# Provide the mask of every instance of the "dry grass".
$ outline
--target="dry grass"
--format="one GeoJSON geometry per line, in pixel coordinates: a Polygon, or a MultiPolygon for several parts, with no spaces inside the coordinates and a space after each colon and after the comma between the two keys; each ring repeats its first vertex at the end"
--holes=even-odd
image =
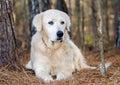
{"type": "MultiPolygon", "coordinates": [[[[72,77],[66,80],[52,82],[47,84],[44,84],[41,80],[36,77],[33,71],[29,70],[26,69],[22,67],[21,69],[15,69],[11,67],[8,65],[5,66],[0,68],[0,85],[120,85],[120,52],[114,49],[110,50],[105,52],[105,57],[106,55],[105,61],[109,61],[112,62],[112,65],[108,68],[107,73],[107,77],[105,78],[101,76],[99,71],[98,70],[94,70],[86,69],[79,71],[75,72],[72,77]]],[[[97,52],[87,52],[83,55],[85,55],[87,60],[90,65],[98,65],[99,63],[99,53],[97,52]]],[[[24,58],[21,59],[22,63],[25,63],[25,60],[28,60],[24,58]]],[[[24,52],[25,56],[29,56],[29,52],[24,52]]]]}

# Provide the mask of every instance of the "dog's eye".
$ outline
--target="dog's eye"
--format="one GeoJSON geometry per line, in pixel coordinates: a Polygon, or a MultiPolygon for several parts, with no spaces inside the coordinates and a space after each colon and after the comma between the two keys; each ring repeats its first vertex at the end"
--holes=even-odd
{"type": "Polygon", "coordinates": [[[64,23],[64,21],[61,21],[62,26],[64,23]]]}
{"type": "Polygon", "coordinates": [[[48,24],[53,25],[54,23],[55,22],[52,21],[48,22],[48,24]]]}

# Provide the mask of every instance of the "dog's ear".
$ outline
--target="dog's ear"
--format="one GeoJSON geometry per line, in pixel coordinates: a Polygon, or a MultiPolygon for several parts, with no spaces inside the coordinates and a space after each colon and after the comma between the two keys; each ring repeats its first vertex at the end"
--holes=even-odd
{"type": "Polygon", "coordinates": [[[70,32],[70,28],[71,24],[70,18],[66,13],[66,18],[67,24],[66,22],[67,26],[67,31],[70,32]]]}
{"type": "Polygon", "coordinates": [[[42,23],[44,22],[42,22],[43,12],[42,13],[35,15],[35,17],[33,19],[32,23],[36,28],[37,31],[41,31],[42,27],[42,23]]]}

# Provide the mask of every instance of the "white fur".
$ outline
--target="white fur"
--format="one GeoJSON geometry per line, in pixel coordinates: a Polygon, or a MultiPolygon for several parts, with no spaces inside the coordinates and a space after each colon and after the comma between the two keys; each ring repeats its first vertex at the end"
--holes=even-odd
{"type": "Polygon", "coordinates": [[[89,68],[94,69],[97,67],[91,67],[88,65],[87,65],[83,55],[82,54],[78,47],[73,43],[69,37],[68,33],[70,25],[70,19],[68,15],[63,12],[56,10],[52,9],[47,11],[41,13],[41,14],[36,15],[33,21],[33,25],[36,27],[37,31],[37,33],[32,37],[31,46],[31,56],[30,60],[26,66],[26,68],[34,70],[37,77],[41,78],[44,82],[48,82],[53,81],[52,75],[56,75],[56,80],[60,80],[65,79],[71,76],[72,76],[72,72],[76,70],[74,69],[80,70],[85,68],[89,68]],[[57,38],[56,33],[59,29],[60,30],[64,33],[62,42],[55,39],[57,38]],[[53,21],[55,23],[52,25],[48,24],[49,21],[53,21]],[[62,21],[66,22],[63,25],[59,23],[62,21]]]}

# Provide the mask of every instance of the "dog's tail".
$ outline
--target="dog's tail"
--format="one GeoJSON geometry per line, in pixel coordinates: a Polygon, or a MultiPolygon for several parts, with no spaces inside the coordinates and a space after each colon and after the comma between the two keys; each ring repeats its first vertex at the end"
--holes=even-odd
{"type": "MultiPolygon", "coordinates": [[[[93,69],[102,70],[100,68],[102,67],[102,63],[99,64],[99,65],[95,67],[96,66],[92,67],[94,66],[90,66],[86,64],[87,65],[83,67],[86,68],[93,69]]],[[[107,71],[108,67],[110,67],[112,64],[112,62],[109,62],[105,63],[105,68],[107,71]]]]}

